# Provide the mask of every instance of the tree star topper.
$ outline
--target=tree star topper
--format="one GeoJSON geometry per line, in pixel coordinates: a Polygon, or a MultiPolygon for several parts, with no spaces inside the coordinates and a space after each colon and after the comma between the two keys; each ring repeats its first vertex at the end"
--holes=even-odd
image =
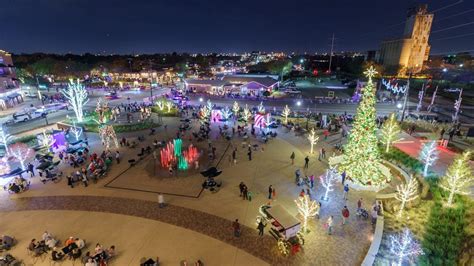
{"type": "Polygon", "coordinates": [[[374,67],[372,66],[371,66],[365,71],[364,70],[364,74],[371,80],[373,76],[374,77],[377,73],[378,75],[378,73],[374,67]]]}

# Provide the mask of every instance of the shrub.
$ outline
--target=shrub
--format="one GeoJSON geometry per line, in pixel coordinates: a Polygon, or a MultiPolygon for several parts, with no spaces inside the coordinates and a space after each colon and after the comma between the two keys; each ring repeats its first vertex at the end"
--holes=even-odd
{"type": "Polygon", "coordinates": [[[419,261],[421,265],[457,265],[459,256],[461,254],[463,243],[466,237],[465,229],[467,224],[465,217],[466,209],[462,201],[454,208],[444,208],[438,200],[431,210],[429,218],[425,228],[425,233],[422,241],[422,245],[425,255],[421,256],[419,261]]]}
{"type": "Polygon", "coordinates": [[[169,113],[168,111],[167,113],[167,109],[165,106],[164,110],[160,110],[158,106],[153,106],[151,110],[152,110],[153,113],[156,113],[163,117],[177,117],[179,112],[177,108],[172,108],[169,113]]]}

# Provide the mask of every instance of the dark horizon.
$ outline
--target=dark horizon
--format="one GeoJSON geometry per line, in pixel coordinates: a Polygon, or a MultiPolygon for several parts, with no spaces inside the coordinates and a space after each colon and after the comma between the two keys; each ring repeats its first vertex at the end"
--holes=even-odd
{"type": "Polygon", "coordinates": [[[429,10],[435,12],[430,42],[433,54],[452,52],[474,51],[474,23],[473,19],[474,1],[453,0],[449,2],[401,0],[389,4],[371,0],[360,0],[356,6],[348,0],[341,0],[323,3],[302,0],[294,1],[291,6],[282,0],[252,2],[245,0],[235,4],[212,0],[203,5],[194,0],[185,0],[178,3],[168,0],[160,2],[141,0],[133,2],[122,0],[105,0],[97,3],[91,0],[45,0],[41,1],[27,0],[6,0],[10,3],[0,9],[0,20],[4,26],[0,31],[0,49],[17,54],[27,53],[82,54],[121,55],[181,53],[240,53],[256,51],[308,53],[326,53],[330,51],[331,35],[336,34],[334,51],[364,52],[378,49],[383,39],[401,37],[408,8],[421,4],[428,4],[429,10]]]}

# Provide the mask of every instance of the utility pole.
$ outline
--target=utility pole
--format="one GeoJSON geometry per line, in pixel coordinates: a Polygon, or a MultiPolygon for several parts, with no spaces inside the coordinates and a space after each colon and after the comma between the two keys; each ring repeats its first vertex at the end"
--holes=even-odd
{"type": "Polygon", "coordinates": [[[332,59],[333,53],[334,43],[335,37],[334,32],[332,36],[331,47],[330,55],[329,64],[328,73],[331,73],[332,59]]]}

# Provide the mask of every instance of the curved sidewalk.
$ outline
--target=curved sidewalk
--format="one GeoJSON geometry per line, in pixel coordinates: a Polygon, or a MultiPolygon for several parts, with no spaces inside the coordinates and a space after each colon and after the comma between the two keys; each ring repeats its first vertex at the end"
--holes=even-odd
{"type": "Polygon", "coordinates": [[[220,217],[195,210],[172,205],[160,209],[155,202],[133,199],[109,197],[89,196],[50,196],[46,197],[30,197],[0,202],[0,211],[53,210],[68,210],[87,211],[111,213],[127,215],[145,218],[159,221],[189,229],[227,243],[240,249],[273,265],[286,265],[295,263],[295,257],[284,257],[277,251],[276,242],[272,237],[267,235],[259,237],[255,229],[241,225],[242,233],[241,238],[235,238],[232,233],[231,222],[220,217]]]}

